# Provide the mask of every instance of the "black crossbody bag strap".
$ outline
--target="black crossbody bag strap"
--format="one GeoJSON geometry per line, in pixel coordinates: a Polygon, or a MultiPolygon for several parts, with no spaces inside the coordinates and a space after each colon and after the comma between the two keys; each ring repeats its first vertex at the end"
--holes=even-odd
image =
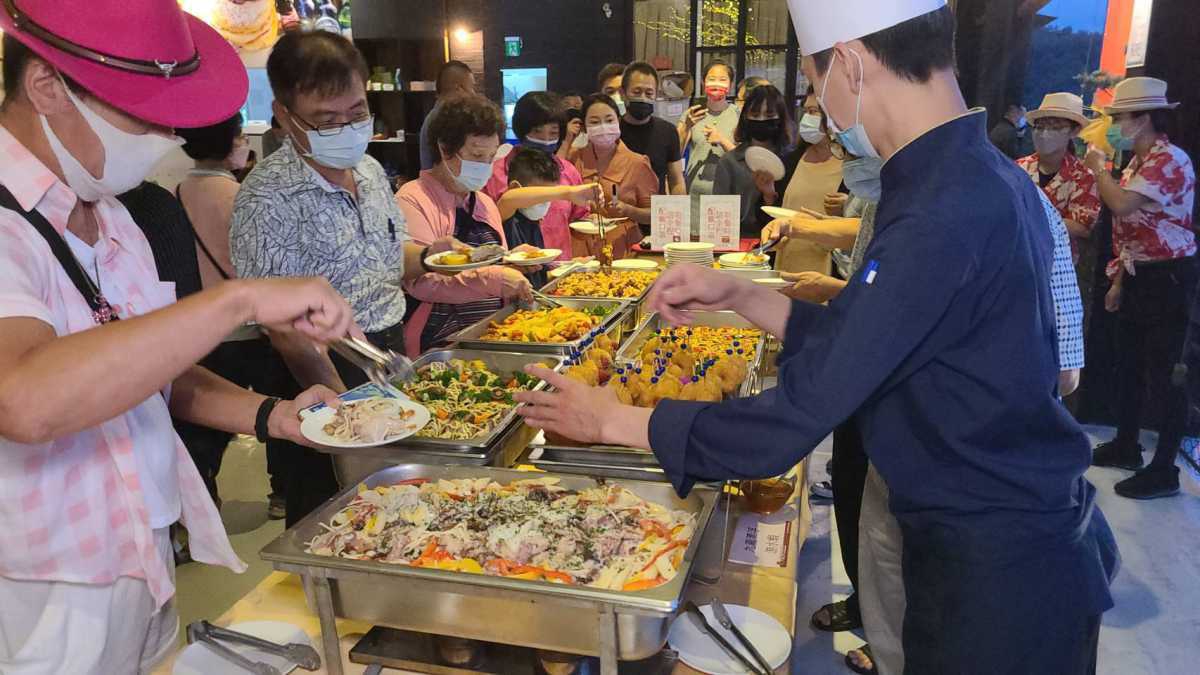
{"type": "Polygon", "coordinates": [[[92,310],[95,321],[100,324],[119,319],[86,274],[66,241],[42,215],[35,210],[25,211],[7,188],[0,184],[0,206],[22,215],[44,239],[62,268],[92,310]]]}

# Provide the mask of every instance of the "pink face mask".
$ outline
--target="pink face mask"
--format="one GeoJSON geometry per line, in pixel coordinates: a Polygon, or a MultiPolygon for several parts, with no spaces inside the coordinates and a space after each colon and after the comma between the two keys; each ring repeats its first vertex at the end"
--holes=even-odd
{"type": "Polygon", "coordinates": [[[249,143],[242,143],[235,146],[228,157],[227,160],[232,170],[241,170],[246,166],[251,149],[249,143]]]}
{"type": "Polygon", "coordinates": [[[594,125],[587,128],[587,132],[589,141],[598,147],[606,149],[615,145],[619,139],[621,134],[619,124],[612,123],[594,125]]]}

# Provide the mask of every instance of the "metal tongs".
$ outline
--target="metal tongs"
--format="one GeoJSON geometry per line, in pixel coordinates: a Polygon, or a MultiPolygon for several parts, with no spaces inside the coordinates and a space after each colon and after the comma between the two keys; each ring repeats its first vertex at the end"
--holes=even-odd
{"type": "Polygon", "coordinates": [[[261,651],[284,658],[305,670],[314,671],[321,666],[320,656],[314,648],[307,644],[293,643],[282,645],[243,633],[215,626],[203,620],[187,625],[187,638],[189,643],[203,642],[224,659],[255,675],[282,675],[282,671],[272,665],[257,661],[253,661],[225,645],[222,641],[249,646],[261,651]]]}
{"type": "MultiPolygon", "coordinates": [[[[689,600],[685,606],[685,611],[700,630],[709,636],[728,654],[733,657],[754,675],[771,675],[771,669],[763,671],[760,666],[749,659],[739,650],[730,643],[714,628],[709,624],[699,607],[693,602],[689,600]]],[[[716,611],[714,607],[714,616],[716,611]]]]}
{"type": "Polygon", "coordinates": [[[546,306],[552,309],[564,306],[560,301],[537,290],[533,289],[531,292],[532,297],[535,302],[546,306]]]}
{"type": "Polygon", "coordinates": [[[346,337],[329,344],[333,350],[363,370],[372,382],[381,386],[390,387],[397,382],[406,382],[416,378],[416,373],[410,359],[393,351],[379,348],[364,339],[352,337],[346,337]]]}
{"type": "Polygon", "coordinates": [[[772,669],[769,662],[763,657],[761,653],[733,621],[725,607],[718,597],[713,597],[711,601],[714,616],[720,625],[733,634],[754,658],[756,662],[760,665],[765,673],[771,673],[772,669]]]}

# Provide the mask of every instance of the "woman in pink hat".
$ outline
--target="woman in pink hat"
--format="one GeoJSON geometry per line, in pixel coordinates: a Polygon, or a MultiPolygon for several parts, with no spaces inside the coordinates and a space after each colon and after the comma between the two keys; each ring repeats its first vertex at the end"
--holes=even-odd
{"type": "Polygon", "coordinates": [[[1111,284],[1104,301],[1107,310],[1118,314],[1118,428],[1116,438],[1095,448],[1093,464],[1138,471],[1115,486],[1116,494],[1137,500],[1175,495],[1179,490],[1178,469],[1175,464],[1187,421],[1187,404],[1181,380],[1176,376],[1182,356],[1189,305],[1196,284],[1195,255],[1197,248],[1192,225],[1196,173],[1185,151],[1170,143],[1167,133],[1176,103],[1168,103],[1166,81],[1137,76],[1118,83],[1113,103],[1105,111],[1114,117],[1108,136],[1110,146],[1133,155],[1118,181],[1107,171],[1105,153],[1092,147],[1085,162],[1097,176],[1101,198],[1113,214],[1112,237],[1114,257],[1106,271],[1111,284]],[[1143,389],[1148,379],[1154,400],[1162,401],[1165,408],[1154,459],[1145,469],[1139,439],[1143,389]]]}
{"type": "Polygon", "coordinates": [[[174,573],[168,527],[177,520],[187,524],[194,559],[243,571],[199,474],[172,427],[171,416],[228,431],[301,440],[297,411],[321,400],[337,401],[328,390],[315,388],[288,402],[248,392],[193,364],[235,329],[249,321],[325,343],[345,336],[353,325],[348,304],[322,279],[227,282],[176,303],[173,285],[161,282],[146,238],[115,196],[137,186],[165,153],[180,144],[172,127],[203,126],[227,118],[241,106],[247,94],[247,73],[230,46],[200,21],[182,12],[174,0],[5,0],[0,26],[4,34],[4,102],[0,110],[0,436],[0,671],[8,675],[34,673],[108,674],[147,672],[174,646],[179,620],[173,609],[174,573]]]}

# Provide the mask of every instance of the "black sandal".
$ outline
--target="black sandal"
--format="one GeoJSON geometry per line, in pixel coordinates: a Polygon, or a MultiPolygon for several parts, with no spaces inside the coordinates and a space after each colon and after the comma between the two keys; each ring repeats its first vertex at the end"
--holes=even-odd
{"type": "Polygon", "coordinates": [[[854,630],[862,627],[862,619],[856,603],[852,608],[847,600],[826,604],[816,611],[812,616],[810,621],[813,628],[820,631],[829,632],[840,632],[854,630]],[[825,617],[828,621],[822,621],[825,617]]]}
{"type": "Polygon", "coordinates": [[[860,675],[875,675],[877,671],[869,644],[865,644],[860,647],[847,653],[844,660],[847,667],[854,672],[860,675]],[[856,651],[861,652],[865,657],[871,661],[872,665],[869,669],[857,664],[851,656],[856,651]]]}

